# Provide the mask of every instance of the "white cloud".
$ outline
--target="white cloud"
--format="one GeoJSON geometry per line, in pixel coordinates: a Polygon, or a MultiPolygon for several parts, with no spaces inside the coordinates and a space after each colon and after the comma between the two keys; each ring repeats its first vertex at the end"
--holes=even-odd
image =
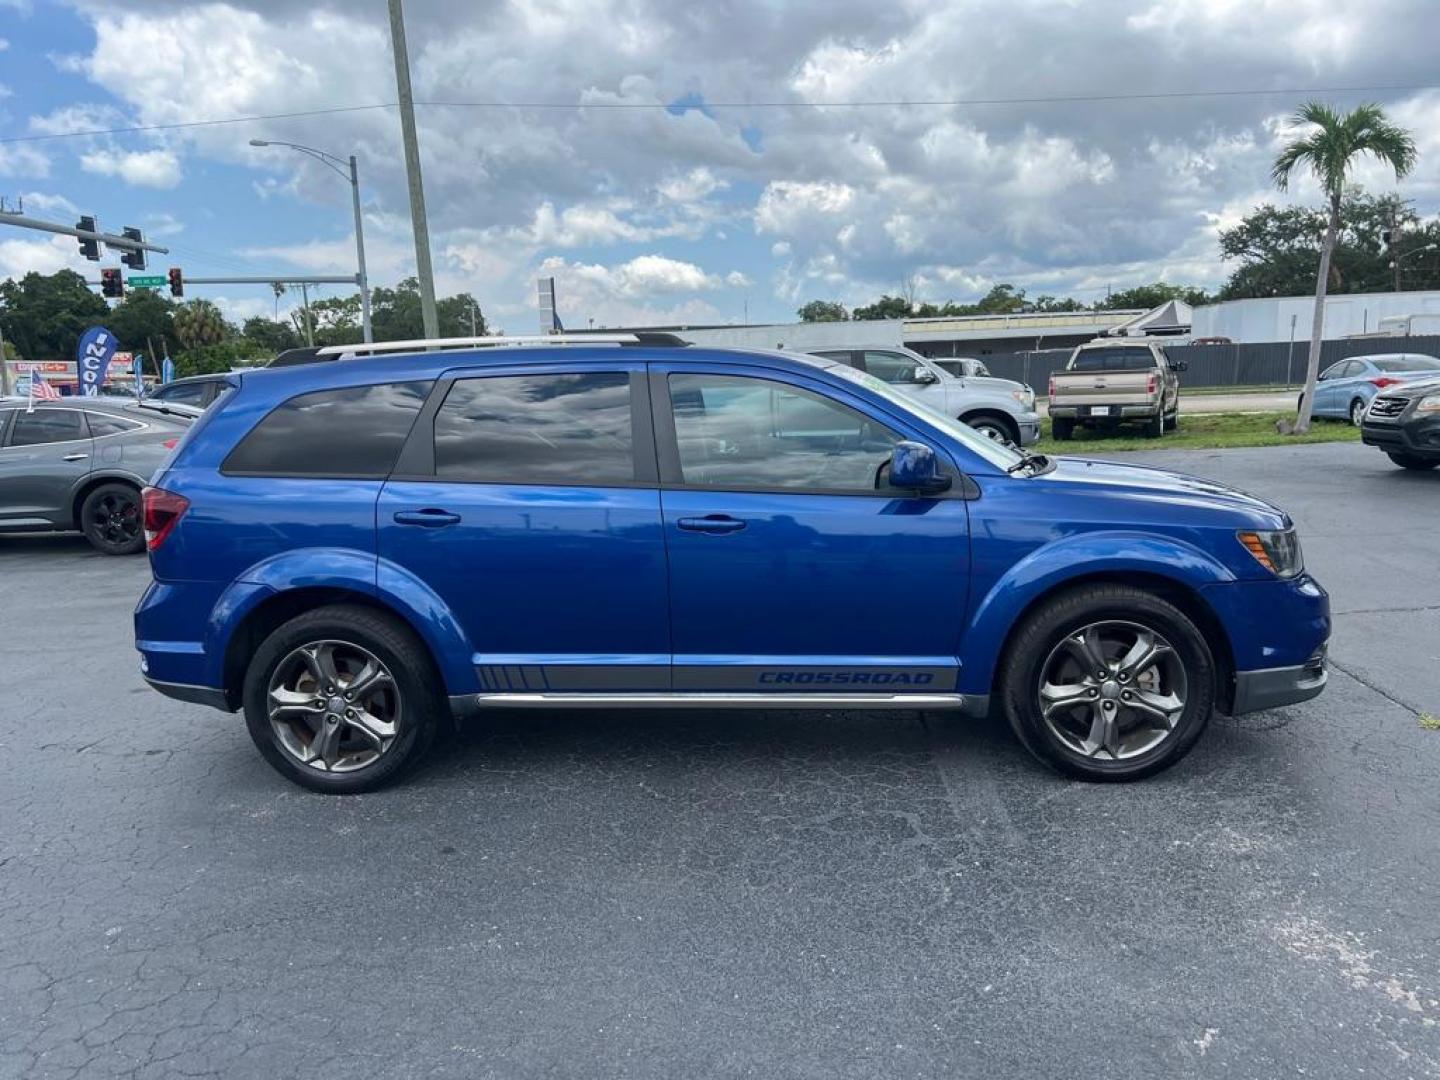
{"type": "Polygon", "coordinates": [[[101,149],[81,154],[80,165],[87,172],[116,177],[132,185],[165,189],[174,188],[181,180],[180,162],[176,154],[168,150],[157,150],[128,152],[101,149]]]}
{"type": "Polygon", "coordinates": [[[0,145],[0,176],[23,178],[43,178],[49,176],[51,163],[49,157],[42,152],[26,144],[0,145]]]}
{"type": "Polygon", "coordinates": [[[710,274],[695,264],[655,254],[640,255],[613,268],[597,264],[568,263],[559,257],[548,258],[540,266],[541,273],[577,279],[613,296],[633,299],[657,294],[708,291],[728,285],[743,285],[749,283],[744,275],[736,272],[726,275],[710,274]]]}

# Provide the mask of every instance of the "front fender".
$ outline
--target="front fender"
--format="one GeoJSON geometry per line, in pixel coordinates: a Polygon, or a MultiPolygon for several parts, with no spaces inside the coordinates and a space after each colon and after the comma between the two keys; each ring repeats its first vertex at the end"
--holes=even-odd
{"type": "Polygon", "coordinates": [[[1145,574],[1162,577],[1191,588],[1236,580],[1233,572],[1200,548],[1180,540],[1147,533],[1109,530],[1062,537],[1036,548],[997,579],[973,607],[964,636],[961,690],[970,694],[989,694],[1001,651],[1014,624],[1024,610],[1037,599],[1069,582],[1097,575],[1145,574]]]}

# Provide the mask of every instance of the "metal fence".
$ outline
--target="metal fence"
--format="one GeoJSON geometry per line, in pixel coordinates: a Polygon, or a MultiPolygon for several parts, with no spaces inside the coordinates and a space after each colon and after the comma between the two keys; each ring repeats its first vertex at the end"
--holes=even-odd
{"type": "MultiPolygon", "coordinates": [[[[1215,345],[1168,345],[1165,350],[1172,360],[1188,363],[1188,370],[1181,377],[1182,386],[1200,387],[1297,386],[1303,382],[1308,355],[1308,341],[1297,341],[1292,345],[1286,342],[1215,345]]],[[[991,375],[1025,382],[1044,394],[1050,374],[1066,367],[1072,349],[1055,349],[983,357],[991,375]]],[[[1342,339],[1322,342],[1321,370],[1332,363],[1353,356],[1395,352],[1420,353],[1440,357],[1440,335],[1381,338],[1342,339]]]]}

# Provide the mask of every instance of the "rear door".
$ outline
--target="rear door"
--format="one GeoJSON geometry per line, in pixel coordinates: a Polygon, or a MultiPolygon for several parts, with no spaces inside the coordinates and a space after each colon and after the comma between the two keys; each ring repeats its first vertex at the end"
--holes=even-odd
{"type": "Polygon", "coordinates": [[[721,364],[709,367],[655,363],[652,376],[669,568],[675,690],[699,691],[954,691],[969,569],[968,513],[961,482],[942,498],[915,498],[887,487],[883,468],[897,440],[925,437],[894,416],[876,414],[860,399],[804,376],[721,364]]]}
{"type": "Polygon", "coordinates": [[[886,350],[863,350],[861,357],[863,370],[899,390],[915,397],[938,411],[945,412],[946,399],[944,386],[927,367],[914,358],[903,353],[886,350]]]}
{"type": "Polygon", "coordinates": [[[78,408],[46,405],[29,412],[16,411],[6,431],[0,451],[0,522],[14,527],[23,525],[72,527],[71,495],[75,486],[91,471],[92,441],[84,413],[78,408]]]}
{"type": "Polygon", "coordinates": [[[390,564],[411,572],[436,591],[468,638],[482,691],[664,691],[671,685],[665,557],[645,366],[622,355],[612,360],[456,370],[437,387],[378,503],[378,538],[382,575],[390,564]]]}

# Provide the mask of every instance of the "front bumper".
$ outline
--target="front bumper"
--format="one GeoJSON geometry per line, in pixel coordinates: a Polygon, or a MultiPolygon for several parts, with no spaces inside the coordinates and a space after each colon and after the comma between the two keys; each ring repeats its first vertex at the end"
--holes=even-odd
{"type": "Polygon", "coordinates": [[[163,695],[179,701],[212,707],[231,714],[237,710],[238,704],[231,701],[224,690],[210,687],[166,682],[150,678],[147,674],[142,676],[150,687],[163,695]]]}
{"type": "Polygon", "coordinates": [[[1236,672],[1231,715],[1239,715],[1294,704],[1312,699],[1323,691],[1328,681],[1325,654],[1323,649],[1303,665],[1236,672]]]}
{"type": "Polygon", "coordinates": [[[1366,418],[1362,424],[1362,442],[1392,453],[1403,453],[1426,458],[1440,458],[1440,414],[1427,413],[1387,422],[1366,418]]]}
{"type": "Polygon", "coordinates": [[[1039,441],[1041,432],[1040,418],[1037,413],[1032,412],[1018,416],[1016,421],[1020,436],[1019,442],[1022,447],[1028,447],[1039,441]]]}

